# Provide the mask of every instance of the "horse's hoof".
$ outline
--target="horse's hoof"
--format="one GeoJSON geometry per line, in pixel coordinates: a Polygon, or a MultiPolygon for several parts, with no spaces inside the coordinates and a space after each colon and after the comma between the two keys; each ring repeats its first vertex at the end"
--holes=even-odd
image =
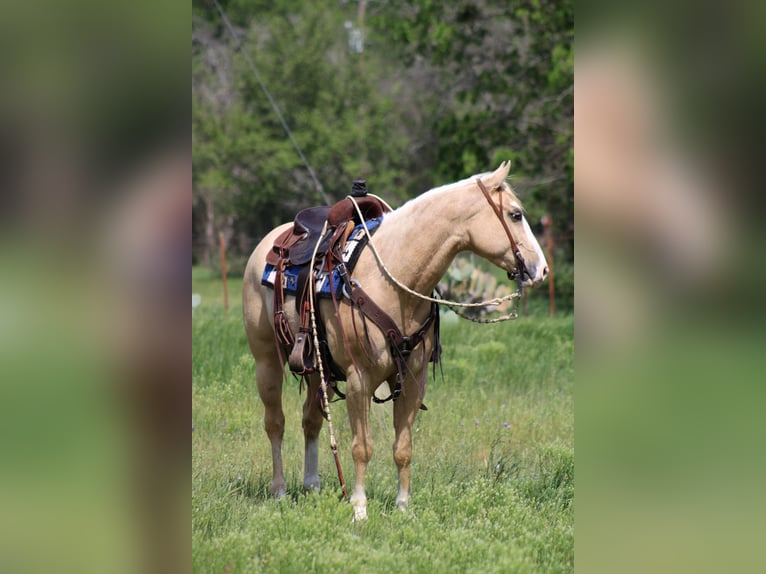
{"type": "Polygon", "coordinates": [[[274,492],[274,497],[277,499],[282,499],[286,494],[286,489],[278,489],[278,490],[274,492]]]}
{"type": "Polygon", "coordinates": [[[308,493],[313,492],[320,492],[321,489],[319,479],[312,481],[304,482],[303,486],[304,492],[308,493]]]}
{"type": "Polygon", "coordinates": [[[354,511],[353,522],[363,521],[367,520],[367,513],[366,506],[357,506],[359,507],[354,507],[354,511]]]}

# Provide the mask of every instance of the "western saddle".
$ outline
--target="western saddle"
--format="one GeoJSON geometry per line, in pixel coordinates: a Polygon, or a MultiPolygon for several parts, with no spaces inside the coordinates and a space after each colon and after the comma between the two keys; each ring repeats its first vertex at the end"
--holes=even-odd
{"type": "MultiPolygon", "coordinates": [[[[291,371],[301,377],[317,372],[317,354],[331,387],[342,400],[346,396],[337,389],[337,381],[346,381],[346,375],[333,359],[327,341],[325,324],[320,314],[314,290],[310,288],[310,279],[321,273],[338,274],[342,293],[337,293],[330,280],[330,293],[337,315],[339,311],[339,300],[344,295],[362,312],[363,317],[373,322],[386,337],[397,369],[397,381],[391,395],[385,399],[372,398],[379,403],[394,400],[400,395],[408,358],[433,325],[435,337],[434,350],[429,360],[435,364],[439,362],[440,354],[438,305],[432,304],[430,315],[416,332],[408,336],[403,335],[396,324],[365,292],[359,283],[350,279],[356,259],[347,265],[342,256],[348,238],[355,227],[385,214],[391,209],[377,197],[368,195],[365,180],[354,180],[351,195],[331,206],[321,206],[304,209],[296,215],[293,225],[276,238],[266,260],[276,271],[273,282],[274,298],[273,319],[280,359],[283,364],[283,349],[289,349],[288,363],[291,371]],[[298,268],[295,308],[300,318],[300,326],[297,336],[293,332],[284,314],[285,300],[283,277],[287,267],[298,268]],[[318,353],[314,348],[310,317],[310,298],[314,296],[318,345],[318,353]],[[316,248],[314,268],[308,269],[316,248]],[[359,220],[358,207],[364,221],[359,220]]],[[[360,242],[359,251],[363,249],[367,240],[366,233],[360,242]]],[[[341,324],[341,334],[344,342],[348,347],[348,340],[341,324]]]]}

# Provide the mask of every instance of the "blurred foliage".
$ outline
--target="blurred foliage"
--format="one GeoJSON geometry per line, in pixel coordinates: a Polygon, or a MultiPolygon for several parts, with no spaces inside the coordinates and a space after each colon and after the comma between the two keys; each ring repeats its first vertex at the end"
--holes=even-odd
{"type": "MultiPolygon", "coordinates": [[[[510,295],[513,291],[512,285],[507,282],[498,279],[492,271],[485,271],[474,264],[474,258],[468,259],[459,257],[452,264],[438,286],[442,298],[463,303],[476,303],[510,295]]],[[[478,318],[508,313],[512,310],[515,301],[510,299],[498,305],[493,305],[482,307],[465,308],[460,310],[464,316],[478,318]]]]}
{"type": "MultiPolygon", "coordinates": [[[[238,30],[247,52],[330,197],[338,200],[348,192],[352,180],[358,177],[370,178],[372,191],[380,192],[393,201],[406,198],[403,181],[410,169],[404,138],[390,127],[394,100],[377,89],[374,73],[365,73],[364,68],[378,69],[371,57],[367,62],[347,51],[342,11],[306,4],[299,13],[288,13],[276,6],[272,9],[253,4],[247,26],[238,30]]],[[[193,28],[193,176],[196,210],[206,214],[197,219],[206,224],[213,217],[214,228],[244,233],[251,243],[277,224],[290,219],[298,209],[323,201],[241,53],[236,52],[226,30],[204,16],[213,16],[197,10],[193,28]]]]}
{"type": "MultiPolygon", "coordinates": [[[[321,4],[236,0],[222,3],[242,39],[242,49],[249,55],[332,201],[345,196],[354,178],[367,177],[370,189],[396,206],[430,188],[494,168],[504,159],[512,160],[512,184],[522,198],[533,227],[544,213],[552,214],[557,245],[565,260],[572,260],[573,185],[573,2],[555,3],[547,0],[479,1],[452,3],[412,0],[382,3],[344,2],[321,4]],[[363,50],[355,49],[353,39],[361,34],[363,50]]],[[[193,2],[192,50],[193,210],[195,245],[203,252],[222,229],[231,248],[247,253],[272,226],[291,219],[298,209],[323,202],[264,94],[211,2],[193,2]]]]}
{"type": "MultiPolygon", "coordinates": [[[[507,281],[505,272],[485,260],[469,254],[461,254],[456,258],[438,285],[443,298],[464,303],[474,303],[508,295],[515,289],[515,283],[507,281]]],[[[574,262],[557,260],[553,268],[554,298],[555,312],[570,313],[574,312],[574,262]]],[[[547,282],[538,288],[525,288],[523,292],[524,300],[520,305],[523,315],[544,315],[550,312],[550,294],[547,282]]],[[[498,306],[467,308],[460,310],[464,315],[476,318],[492,318],[511,311],[515,304],[515,300],[509,300],[498,306]]]]}
{"type": "Polygon", "coordinates": [[[434,77],[430,79],[429,144],[435,147],[435,161],[431,168],[440,180],[455,180],[490,168],[509,158],[512,162],[513,185],[525,201],[530,221],[535,222],[546,212],[553,216],[554,232],[565,238],[567,260],[571,258],[571,226],[573,219],[573,69],[574,14],[572,1],[518,0],[507,2],[482,0],[454,3],[441,3],[428,0],[401,0],[385,3],[372,19],[376,30],[394,46],[402,62],[411,68],[430,67],[434,77]]]}
{"type": "MultiPolygon", "coordinates": [[[[574,312],[574,263],[569,261],[555,261],[555,267],[552,267],[552,274],[554,286],[554,298],[555,312],[570,313],[574,312]]],[[[543,308],[547,311],[549,307],[549,285],[547,280],[542,286],[532,289],[525,289],[525,296],[527,300],[528,309],[531,314],[535,310],[543,308]]]]}

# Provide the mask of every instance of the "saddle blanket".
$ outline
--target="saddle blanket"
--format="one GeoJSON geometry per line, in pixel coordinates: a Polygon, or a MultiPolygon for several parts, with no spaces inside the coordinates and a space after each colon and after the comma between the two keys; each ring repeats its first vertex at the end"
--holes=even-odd
{"type": "MultiPolygon", "coordinates": [[[[342,254],[342,258],[350,275],[354,268],[357,260],[368,240],[367,236],[361,224],[357,224],[354,228],[348,238],[342,254]]],[[[341,283],[340,275],[335,268],[331,279],[326,271],[318,272],[314,270],[315,292],[320,297],[331,298],[331,291],[330,286],[332,281],[333,292],[340,293],[341,283]]],[[[298,274],[310,264],[305,265],[286,267],[283,273],[283,288],[286,295],[297,295],[298,274]]],[[[261,283],[273,289],[276,273],[274,265],[266,264],[262,278],[261,283]]],[[[383,217],[367,220],[367,227],[372,236],[382,221],[383,217]]]]}

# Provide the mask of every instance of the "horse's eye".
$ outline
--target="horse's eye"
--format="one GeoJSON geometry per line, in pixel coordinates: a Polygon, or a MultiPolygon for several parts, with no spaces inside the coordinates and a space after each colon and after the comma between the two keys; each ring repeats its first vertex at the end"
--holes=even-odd
{"type": "Polygon", "coordinates": [[[509,215],[512,220],[512,221],[517,222],[521,221],[522,217],[522,213],[519,211],[512,211],[514,212],[509,212],[509,215]]]}

